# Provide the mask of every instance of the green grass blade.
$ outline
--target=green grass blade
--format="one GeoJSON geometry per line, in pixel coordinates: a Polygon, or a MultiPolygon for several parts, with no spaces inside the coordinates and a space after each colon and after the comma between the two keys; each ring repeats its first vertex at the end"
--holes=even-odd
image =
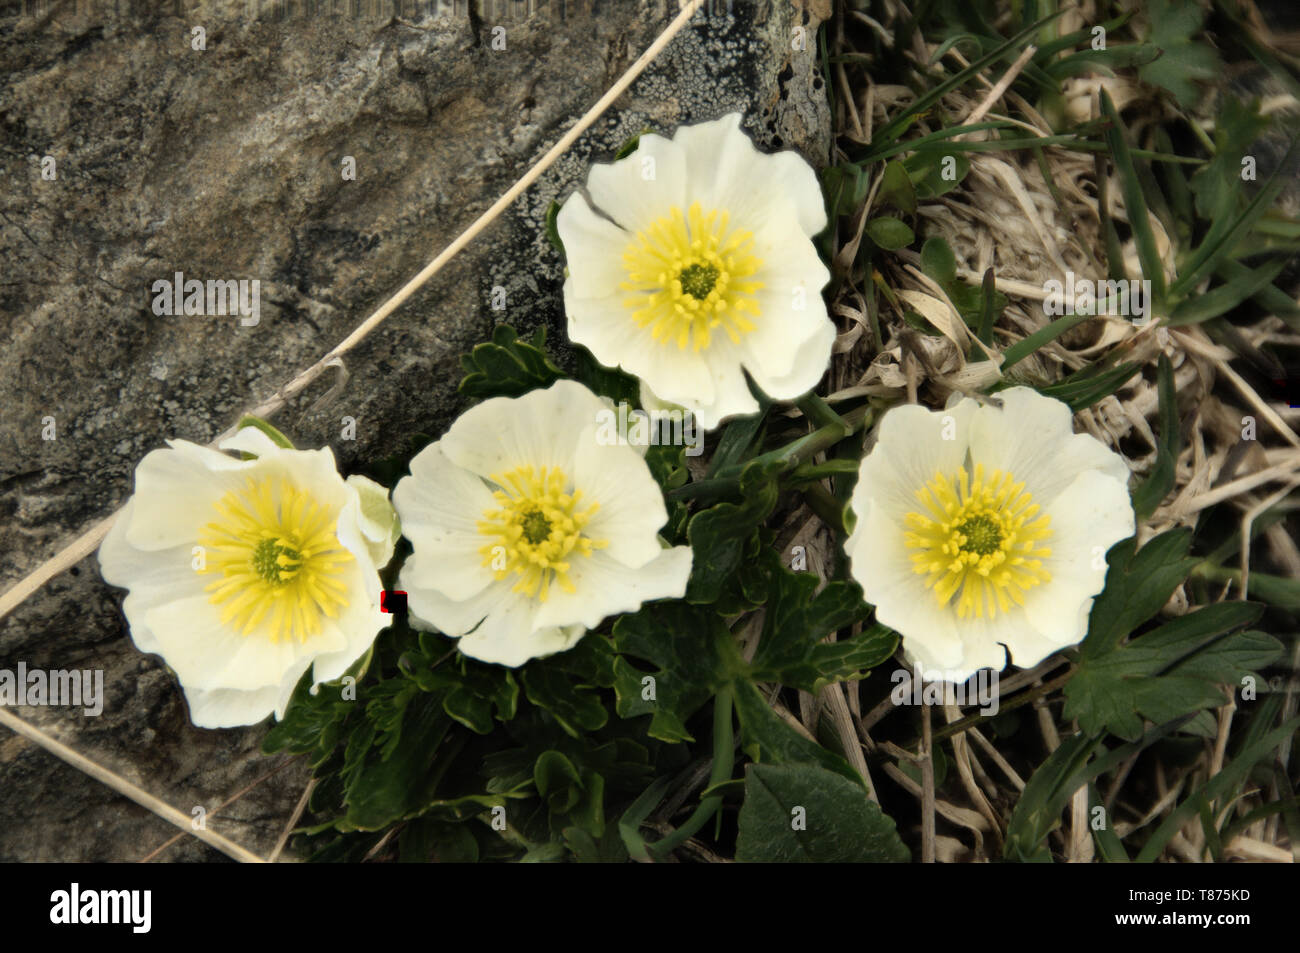
{"type": "Polygon", "coordinates": [[[1003,371],[1024,359],[1045,345],[1079,324],[1094,317],[1090,315],[1076,314],[1061,317],[1008,348],[1004,353],[1003,371]]]}
{"type": "MultiPolygon", "coordinates": [[[[1206,275],[1212,272],[1231,251],[1237,242],[1273,204],[1287,182],[1279,173],[1282,169],[1288,168],[1300,139],[1293,140],[1278,167],[1238,216],[1230,219],[1227,208],[1220,209],[1204,239],[1180,270],[1180,274],[1170,288],[1171,294],[1180,295],[1187,293],[1206,275]]],[[[1225,198],[1231,200],[1231,192],[1225,192],[1225,198]]]]}
{"type": "Polygon", "coordinates": [[[1161,353],[1158,369],[1159,417],[1160,426],[1159,443],[1156,462],[1150,474],[1133,492],[1133,501],[1135,512],[1139,521],[1149,516],[1174,487],[1176,462],[1181,450],[1181,438],[1172,367],[1167,356],[1161,353]]]}
{"type": "Polygon", "coordinates": [[[878,130],[873,138],[878,141],[891,142],[902,132],[914,117],[924,112],[950,92],[976,77],[980,72],[1003,57],[1006,53],[1018,47],[1042,27],[1060,17],[1066,11],[1058,10],[1025,28],[947,80],[931,88],[895,117],[878,130]]]}
{"type": "Polygon", "coordinates": [[[1195,324],[1217,317],[1233,309],[1271,286],[1286,264],[1286,260],[1278,260],[1252,270],[1247,268],[1246,272],[1203,294],[1185,299],[1174,310],[1166,324],[1171,327],[1195,324]]]}
{"type": "Polygon", "coordinates": [[[1108,93],[1103,88],[1101,96],[1103,114],[1110,122],[1106,136],[1120,181],[1126,209],[1135,240],[1144,278],[1151,281],[1152,298],[1157,307],[1163,302],[1166,290],[1163,269],[1149,218],[1150,214],[1139,177],[1125,137],[1122,122],[1108,93]]]}
{"type": "Polygon", "coordinates": [[[1289,720],[1250,745],[1204,785],[1185,800],[1172,812],[1150,837],[1137,857],[1138,863],[1151,863],[1157,859],[1168,842],[1198,810],[1202,799],[1209,801],[1219,799],[1240,784],[1254,765],[1285,741],[1300,725],[1300,716],[1289,720]]]}

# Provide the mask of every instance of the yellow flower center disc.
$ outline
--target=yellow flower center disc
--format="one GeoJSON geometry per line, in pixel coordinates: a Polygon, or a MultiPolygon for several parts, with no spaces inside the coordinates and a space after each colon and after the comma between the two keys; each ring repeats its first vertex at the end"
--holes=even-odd
{"type": "Polygon", "coordinates": [[[568,574],[574,552],[584,556],[608,544],[606,540],[596,540],[582,534],[582,530],[598,509],[599,503],[581,509],[581,490],[566,491],[568,480],[561,468],[523,466],[491,478],[501,488],[492,494],[501,507],[486,510],[477,528],[489,541],[480,547],[484,565],[494,570],[496,580],[503,580],[513,573],[520,577],[512,590],[546,601],[550,584],[554,580],[568,593],[576,590],[568,574]]]}
{"type": "Polygon", "coordinates": [[[1051,555],[1051,549],[1039,545],[1052,535],[1047,515],[1038,516],[1040,509],[1021,483],[1015,483],[1011,475],[999,470],[986,480],[983,465],[976,465],[973,480],[963,466],[953,478],[939,473],[916,494],[923,511],[907,513],[904,538],[916,573],[926,575],[926,586],[933,589],[941,606],[954,602],[958,617],[992,618],[1016,605],[1023,605],[1025,591],[1052,578],[1042,566],[1042,559],[1051,555]]]}
{"type": "Polygon", "coordinates": [[[697,201],[684,216],[680,208],[673,207],[668,216],[657,220],[629,245],[622,256],[628,279],[619,287],[637,295],[624,301],[638,327],[650,327],[654,341],[675,342],[681,351],[691,345],[696,352],[708,348],[714,331],[721,328],[734,343],[755,327],[750,318],[761,314],[753,295],[764,283],[748,280],[761,266],[763,261],[752,255],[752,233],[739,229],[729,229],[727,211],[712,210],[706,216],[697,201]]]}
{"type": "Polygon", "coordinates": [[[337,618],[340,608],[348,606],[347,588],[339,578],[343,566],[354,558],[337,540],[337,510],[319,502],[312,495],[280,478],[249,479],[245,489],[226,493],[215,505],[219,518],[202,529],[199,540],[205,551],[205,572],[221,576],[205,587],[212,603],[222,606],[221,622],[235,621],[245,635],[269,616],[271,641],[293,638],[303,641],[320,631],[320,615],[337,618]]]}

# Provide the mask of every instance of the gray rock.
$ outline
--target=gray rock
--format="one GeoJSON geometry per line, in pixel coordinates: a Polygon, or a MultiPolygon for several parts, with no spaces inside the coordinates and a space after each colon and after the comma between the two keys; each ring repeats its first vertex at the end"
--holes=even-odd
{"type": "MultiPolygon", "coordinates": [[[[331,14],[312,4],[280,19],[274,6],[235,0],[139,6],[29,0],[28,15],[6,18],[0,36],[3,191],[0,195],[0,316],[8,342],[0,358],[0,585],[5,589],[127,499],[138,459],[171,436],[206,443],[332,347],[507,189],[634,60],[678,10],[663,1],[423,4],[405,18],[331,14]],[[245,327],[238,316],[157,316],[151,285],[180,271],[188,278],[260,280],[260,322],[245,327]],[[204,27],[206,50],[192,49],[194,26],[204,27]],[[506,50],[493,50],[494,27],[504,27],[506,50]],[[342,177],[345,156],[355,159],[356,180],[342,177]],[[42,439],[51,417],[55,440],[42,439]]],[[[348,357],[345,387],[323,377],[274,419],[301,446],[331,445],[345,468],[395,452],[411,432],[439,433],[458,412],[459,356],[502,321],[562,337],[561,262],[542,234],[546,210],[630,136],[741,110],[760,145],[796,148],[820,167],[829,153],[829,116],[814,57],[817,22],[789,0],[719,2],[680,35],[642,78],[516,205],[348,357]],[[793,27],[807,27],[807,50],[792,50],[793,27]],[[505,312],[489,307],[492,287],[506,289],[505,312]],[[356,418],[356,440],[341,440],[343,416],[356,418]]],[[[103,668],[108,700],[99,718],[50,707],[16,712],[187,813],[198,804],[210,811],[279,764],[257,753],[265,727],[208,732],[190,727],[181,693],[159,660],[137,653],[126,635],[118,591],[105,586],[93,557],[59,577],[0,623],[0,668],[103,668]]],[[[26,742],[0,730],[0,860],[135,860],[167,841],[176,830],[26,742]]],[[[297,761],[209,820],[211,827],[265,855],[286,823],[308,775],[297,761]]],[[[186,837],[162,859],[213,859],[220,855],[186,837]]]]}

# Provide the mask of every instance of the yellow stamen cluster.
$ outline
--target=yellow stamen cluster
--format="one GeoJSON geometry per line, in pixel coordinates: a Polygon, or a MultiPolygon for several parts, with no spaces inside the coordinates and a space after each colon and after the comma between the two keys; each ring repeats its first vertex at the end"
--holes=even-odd
{"type": "Polygon", "coordinates": [[[198,542],[204,549],[204,572],[220,575],[204,589],[212,594],[209,601],[222,607],[221,622],[234,622],[246,636],[267,619],[267,633],[272,642],[295,638],[302,643],[320,631],[322,615],[335,619],[348,602],[346,585],[340,581],[341,567],[354,559],[337,539],[338,508],[321,503],[309,493],[278,477],[249,478],[244,489],[228,492],[215,505],[219,518],[202,529],[198,542]]]}
{"type": "Polygon", "coordinates": [[[490,540],[480,548],[484,565],[493,569],[499,581],[515,573],[520,577],[512,590],[546,601],[550,584],[556,582],[568,593],[576,589],[568,574],[574,554],[586,556],[608,544],[607,540],[596,540],[584,535],[582,530],[598,509],[599,503],[580,509],[581,490],[568,490],[569,480],[559,467],[536,469],[529,464],[491,478],[500,488],[493,494],[501,508],[487,510],[478,524],[479,532],[490,540]]]}
{"type": "Polygon", "coordinates": [[[696,352],[708,348],[715,330],[723,330],[734,344],[755,327],[750,318],[761,314],[753,295],[764,283],[750,280],[763,263],[751,254],[753,235],[741,229],[730,229],[727,211],[711,210],[706,216],[698,202],[691,205],[685,217],[680,208],[673,207],[668,216],[657,220],[628,246],[623,257],[628,279],[619,287],[638,295],[625,301],[639,327],[650,327],[655,342],[675,342],[681,351],[691,345],[696,352]]]}
{"type": "Polygon", "coordinates": [[[1023,605],[1025,591],[1052,578],[1042,565],[1042,560],[1051,555],[1051,549],[1038,545],[1052,536],[1048,515],[1038,516],[1040,509],[1021,483],[1015,483],[1010,475],[998,469],[986,480],[983,465],[976,464],[973,480],[963,466],[953,478],[939,473],[916,494],[924,511],[906,514],[905,544],[911,549],[914,572],[927,576],[926,585],[934,590],[941,607],[953,601],[959,617],[992,618],[1016,605],[1023,605]]]}

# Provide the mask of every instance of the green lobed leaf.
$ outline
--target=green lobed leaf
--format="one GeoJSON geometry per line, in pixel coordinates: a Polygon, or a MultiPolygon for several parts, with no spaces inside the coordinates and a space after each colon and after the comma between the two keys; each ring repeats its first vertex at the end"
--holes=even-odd
{"type": "Polygon", "coordinates": [[[1265,665],[1281,652],[1281,645],[1265,636],[1260,640],[1258,632],[1222,637],[1258,619],[1264,607],[1250,602],[1217,603],[1195,611],[1102,654],[1091,653],[1080,661],[1078,670],[1065,687],[1065,718],[1077,718],[1082,729],[1091,736],[1107,731],[1130,741],[1142,735],[1143,717],[1159,725],[1203,708],[1218,707],[1225,702],[1219,683],[1236,682],[1242,675],[1254,670],[1245,666],[1262,661],[1265,665]]]}
{"type": "Polygon", "coordinates": [[[269,754],[284,750],[296,755],[306,754],[313,769],[319,767],[332,755],[344,724],[352,714],[360,715],[360,709],[356,702],[342,699],[340,685],[326,684],[319,686],[315,694],[311,694],[312,674],[310,669],[305,672],[295,687],[283,719],[273,724],[262,741],[262,753],[269,754]]]}
{"type": "Polygon", "coordinates": [[[608,717],[604,705],[595,693],[581,690],[556,667],[545,664],[547,659],[529,664],[518,671],[526,695],[531,703],[548,711],[567,733],[576,737],[603,727],[608,717]]]}
{"type": "Polygon", "coordinates": [[[751,664],[753,680],[776,682],[813,693],[830,683],[864,677],[869,669],[891,657],[897,645],[897,635],[884,626],[870,626],[856,637],[835,642],[822,642],[827,636],[866,617],[870,613],[855,582],[833,581],[817,592],[819,581],[816,576],[786,571],[775,552],[767,551],[760,564],[769,588],[760,641],[751,664]]]}
{"type": "Polygon", "coordinates": [[[755,684],[747,680],[736,680],[734,695],[735,710],[741,724],[743,746],[753,761],[780,764],[813,764],[835,773],[863,787],[865,783],[845,758],[806,738],[783,720],[768,704],[755,684]]]}
{"type": "Polygon", "coordinates": [[[1090,616],[1089,633],[1080,646],[1080,659],[1085,660],[1105,654],[1119,645],[1120,641],[1157,613],[1165,604],[1179,584],[1189,575],[1197,560],[1187,556],[1191,543],[1191,532],[1185,529],[1174,529],[1159,535],[1135,552],[1136,540],[1131,538],[1114,545],[1107,555],[1108,571],[1104,589],[1094,602],[1090,616]]]}
{"type": "Polygon", "coordinates": [[[819,767],[804,764],[794,765],[752,764],[746,768],[745,797],[739,816],[736,861],[751,863],[819,862],[826,863],[856,863],[907,862],[911,855],[897,834],[894,822],[871,801],[862,787],[819,767]]]}
{"type": "Polygon", "coordinates": [[[517,397],[532,390],[548,386],[564,376],[563,372],[551,362],[544,349],[545,329],[540,327],[529,341],[519,339],[514,329],[504,324],[494,328],[492,341],[477,344],[468,355],[462,355],[462,365],[467,373],[459,385],[460,394],[470,398],[517,397]]]}
{"type": "Polygon", "coordinates": [[[1218,112],[1215,127],[1215,155],[1193,174],[1188,185],[1195,198],[1195,210],[1202,219],[1210,220],[1224,209],[1234,209],[1240,204],[1242,197],[1242,158],[1269,125],[1269,121],[1260,115],[1258,99],[1247,104],[1233,98],[1225,98],[1218,112]]]}
{"type": "Polygon", "coordinates": [[[693,552],[692,572],[685,599],[693,603],[711,603],[716,601],[728,576],[740,565],[744,542],[749,539],[774,508],[778,497],[777,475],[786,467],[784,462],[752,463],[742,471],[739,480],[739,492],[743,502],[736,504],[724,502],[696,514],[690,521],[687,536],[693,552]]]}
{"type": "MultiPolygon", "coordinates": [[[[370,747],[349,777],[344,795],[347,808],[346,820],[356,830],[378,830],[404,817],[423,812],[434,798],[438,772],[433,755],[446,735],[451,723],[435,696],[417,693],[404,708],[399,736],[384,758],[377,746],[370,747]]],[[[365,739],[365,731],[358,731],[351,737],[365,739]]]]}
{"type": "Polygon", "coordinates": [[[575,378],[599,396],[607,397],[617,405],[622,402],[634,408],[640,404],[640,387],[637,379],[617,368],[610,368],[600,364],[586,348],[579,345],[571,345],[576,357],[575,378]]]}
{"type": "MultiPolygon", "coordinates": [[[[695,740],[687,730],[685,722],[720,688],[744,669],[730,633],[710,607],[697,608],[680,601],[649,604],[634,614],[620,616],[613,628],[614,643],[620,652],[654,664],[652,718],[648,733],[652,737],[671,742],[695,740]]],[[[616,700],[620,717],[631,717],[647,710],[642,702],[641,673],[634,671],[620,683],[623,687],[616,700]]]]}
{"type": "Polygon", "coordinates": [[[549,812],[559,825],[575,825],[596,838],[604,834],[604,818],[603,807],[604,781],[599,773],[589,770],[580,770],[562,752],[551,750],[543,753],[534,764],[534,781],[538,794],[546,803],[549,812]]]}
{"type": "Polygon", "coordinates": [[[1209,83],[1219,77],[1221,62],[1212,45],[1205,38],[1193,39],[1199,35],[1207,10],[1198,3],[1188,3],[1181,0],[1150,0],[1146,10],[1151,23],[1151,33],[1145,38],[1147,43],[1161,50],[1162,56],[1139,68],[1139,76],[1144,82],[1162,86],[1170,92],[1181,107],[1192,108],[1199,98],[1198,82],[1209,83]]]}

